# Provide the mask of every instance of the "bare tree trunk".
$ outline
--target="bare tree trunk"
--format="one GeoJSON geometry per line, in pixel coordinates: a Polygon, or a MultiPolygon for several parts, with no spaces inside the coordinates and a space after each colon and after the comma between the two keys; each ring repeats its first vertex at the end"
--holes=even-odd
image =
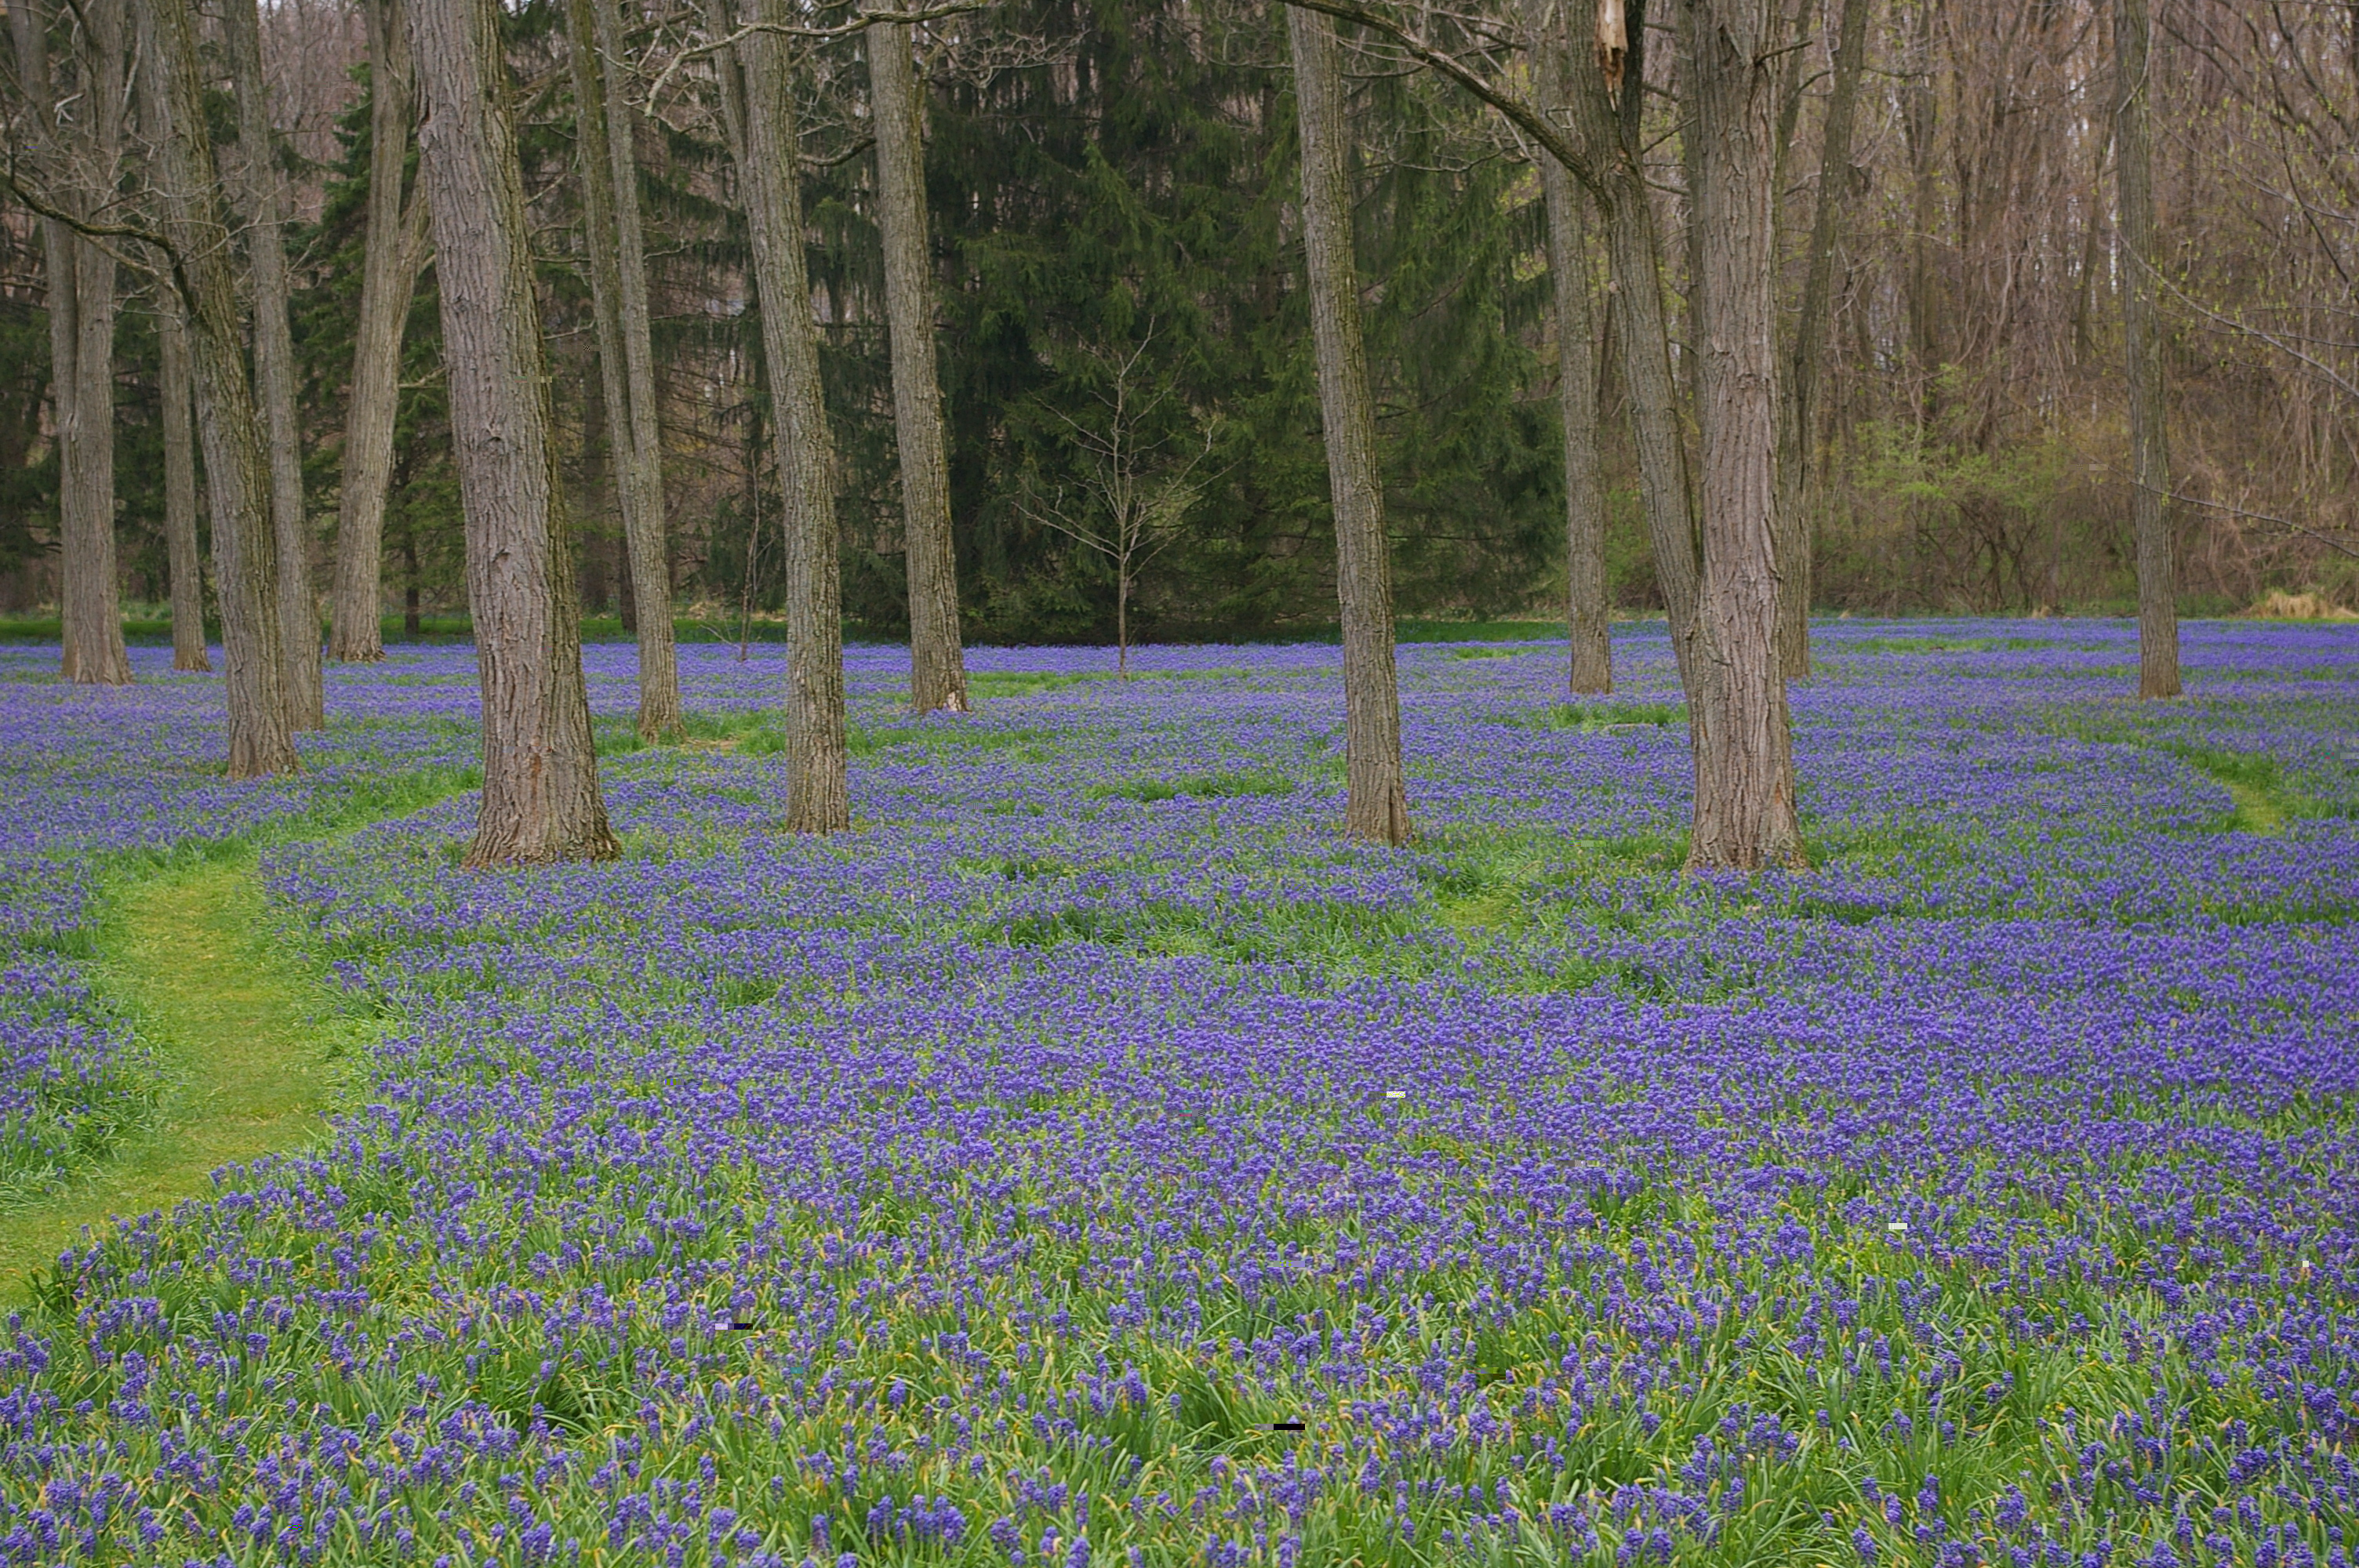
{"type": "Polygon", "coordinates": [[[678,740],[683,732],[670,600],[660,433],[652,368],[651,330],[631,113],[620,81],[621,31],[611,0],[567,0],[569,49],[581,142],[586,243],[611,453],[631,571],[639,683],[638,734],[650,743],[678,740]]]}
{"type": "Polygon", "coordinates": [[[1871,0],[1843,0],[1825,124],[1804,288],[1778,415],[1777,563],[1779,584],[1779,666],[1789,679],[1808,676],[1810,666],[1809,622],[1812,577],[1811,502],[1817,382],[1824,353],[1837,227],[1850,180],[1850,152],[1871,0]]]}
{"type": "Polygon", "coordinates": [[[219,204],[220,173],[206,120],[195,28],[188,0],[139,0],[143,55],[152,68],[143,72],[143,116],[151,123],[156,144],[158,205],[188,323],[200,436],[204,451],[216,584],[223,620],[230,776],[242,778],[296,772],[299,766],[288,719],[277,599],[277,554],[270,525],[270,470],[248,377],[230,257],[230,237],[219,204]]]}
{"type": "MultiPolygon", "coordinates": [[[[116,568],[114,457],[114,341],[117,310],[115,262],[100,245],[78,237],[72,241],[76,345],[70,423],[60,428],[61,596],[64,612],[63,675],[74,682],[120,686],[132,680],[121,624],[116,568]]],[[[92,20],[112,10],[114,39],[105,46],[110,56],[120,56],[120,4],[88,7],[92,20]]],[[[104,72],[119,100],[122,74],[119,63],[104,72]]]]}
{"type": "MultiPolygon", "coordinates": [[[[1543,152],[1537,155],[1542,178],[1559,350],[1559,398],[1562,427],[1567,536],[1570,689],[1575,693],[1610,693],[1612,678],[1604,538],[1606,519],[1598,460],[1596,350],[1591,308],[1589,247],[1582,210],[1584,196],[1559,159],[1543,152]]],[[[1548,0],[1534,5],[1535,74],[1540,110],[1552,120],[1560,119],[1570,92],[1568,48],[1548,0]]]]}
{"type": "MultiPolygon", "coordinates": [[[[735,44],[741,80],[739,184],[747,216],[773,406],[784,506],[789,650],[788,723],[789,777],[786,827],[792,832],[830,832],[849,827],[847,758],[832,444],[827,422],[806,264],[799,143],[788,46],[777,33],[759,30],[735,44]]],[[[782,25],[787,21],[780,0],[748,0],[738,20],[782,25]]]]}
{"type": "Polygon", "coordinates": [[[1937,11],[1942,0],[1913,0],[1914,68],[1900,89],[1903,126],[1911,170],[1912,212],[1908,248],[1908,305],[1914,373],[1919,377],[1917,415],[1920,421],[1930,422],[1937,409],[1939,395],[1940,304],[1937,297],[1940,284],[1931,254],[1939,197],[1935,139],[1938,124],[1936,88],[1937,11]]]}
{"type": "Polygon", "coordinates": [[[262,67],[256,0],[229,0],[223,11],[238,111],[240,180],[252,297],[255,379],[268,447],[274,540],[277,557],[277,593],[289,722],[298,731],[325,727],[319,608],[310,579],[310,539],[302,483],[300,427],[296,408],[296,361],[288,319],[289,285],[283,245],[277,173],[273,157],[269,101],[262,67]]]}
{"type": "Polygon", "coordinates": [[[1699,684],[1694,641],[1697,633],[1698,546],[1679,393],[1669,356],[1670,330],[1662,283],[1662,248],[1641,163],[1637,107],[1644,92],[1646,21],[1643,0],[1632,0],[1626,10],[1627,53],[1622,68],[1618,103],[1602,70],[1577,70],[1571,102],[1574,120],[1587,146],[1600,149],[1614,320],[1622,346],[1632,433],[1658,585],[1694,730],[1699,704],[1709,695],[1699,684]]]}
{"type": "Polygon", "coordinates": [[[181,304],[168,288],[158,291],[158,323],[161,364],[160,383],[165,476],[165,515],[175,670],[202,673],[211,669],[203,620],[203,598],[198,539],[191,368],[181,304]]]}
{"type": "Polygon", "coordinates": [[[2121,292],[2133,475],[2132,506],[2139,607],[2140,697],[2154,698],[2180,696],[2176,616],[2175,565],[2169,504],[2171,488],[2154,272],[2158,250],[2149,123],[2150,35],[2147,0],[2114,0],[2116,177],[2122,247],[2125,252],[2121,292]]]}
{"type": "MultiPolygon", "coordinates": [[[[111,253],[54,219],[43,221],[52,359],[52,415],[60,453],[60,673],[70,682],[116,685],[132,679],[120,622],[114,532],[114,368],[116,267],[111,253]]],[[[48,55],[47,14],[27,4],[10,9],[21,85],[31,110],[27,149],[59,197],[103,220],[119,176],[124,79],[123,0],[93,0],[77,10],[71,91],[60,92],[48,55]]]]}
{"type": "Polygon", "coordinates": [[[891,349],[897,438],[902,487],[912,654],[912,703],[917,711],[967,709],[942,414],[934,341],[935,311],[929,244],[920,102],[908,24],[875,22],[865,29],[871,87],[871,116],[876,140],[878,213],[891,349]]]}
{"type": "Polygon", "coordinates": [[[1687,0],[1692,8],[1695,72],[1691,114],[1699,152],[1695,215],[1700,231],[1696,355],[1703,550],[1699,647],[1706,655],[1698,684],[1718,689],[1696,709],[1696,803],[1690,866],[1749,870],[1802,863],[1785,689],[1777,654],[1777,579],[1774,540],[1776,374],[1772,279],[1773,81],[1767,65],[1776,11],[1767,0],[1687,0]]]}
{"type": "Polygon", "coordinates": [[[468,583],[483,696],[484,790],[469,866],[610,858],[618,852],[600,791],[582,666],[569,535],[551,437],[552,420],[506,70],[495,0],[415,0],[407,12],[426,111],[419,133],[421,170],[431,207],[454,449],[465,515],[468,583]]]}
{"type": "Polygon", "coordinates": [[[329,656],[342,662],[375,662],[384,658],[381,625],[383,528],[391,475],[403,341],[416,283],[427,249],[427,213],[423,189],[412,191],[405,206],[403,189],[415,104],[415,81],[398,0],[364,0],[371,70],[371,163],[365,250],[344,437],[329,656]]]}
{"type": "Polygon", "coordinates": [[[1346,708],[1347,834],[1389,844],[1406,843],[1411,833],[1402,759],[1390,575],[1352,231],[1352,202],[1345,161],[1346,112],[1338,43],[1326,16],[1291,6],[1288,15],[1300,130],[1304,241],[1337,545],[1346,708]]]}

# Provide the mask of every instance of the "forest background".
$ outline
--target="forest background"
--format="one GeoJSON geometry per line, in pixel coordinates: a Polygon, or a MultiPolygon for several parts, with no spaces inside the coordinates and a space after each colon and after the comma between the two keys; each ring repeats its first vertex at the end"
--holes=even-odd
{"type": "MultiPolygon", "coordinates": [[[[1264,636],[1332,623],[1334,552],[1301,258],[1297,139],[1282,7],[1256,0],[1006,0],[925,34],[926,155],[963,633],[973,641],[1110,641],[1116,608],[1106,558],[1055,524],[1103,480],[1109,435],[1161,498],[1131,612],[1134,636],[1264,636]]],[[[1875,5],[1840,216],[1811,494],[1817,606],[1867,612],[2125,610],[2135,598],[2111,150],[2109,6],[2082,0],[1899,0],[1875,5]]],[[[2359,6],[2165,0],[2155,10],[2155,160],[2181,610],[2241,610],[2274,589],[2359,600],[2359,6]]],[[[1398,608],[1419,616],[1561,615],[1565,579],[1561,437],[1543,200],[1528,147],[1447,83],[1374,52],[1349,52],[1356,225],[1398,608]]],[[[719,124],[673,80],[661,7],[625,7],[636,22],[638,155],[656,339],[672,588],[719,629],[781,602],[780,507],[746,239],[719,124]]],[[[908,602],[862,36],[815,48],[800,81],[810,276],[837,449],[844,610],[855,633],[901,636],[908,602]]],[[[371,170],[364,16],[330,0],[286,0],[261,12],[278,161],[288,183],[306,481],[322,582],[334,522],[371,170]]],[[[630,623],[630,596],[599,382],[560,5],[532,0],[506,13],[584,609],[630,623]]],[[[56,472],[38,229],[27,211],[0,206],[0,610],[33,610],[55,599],[56,472]]],[[[411,301],[386,539],[387,592],[415,633],[465,601],[431,266],[411,301]]],[[[153,301],[130,297],[119,317],[115,384],[120,570],[134,599],[165,598],[161,407],[153,301]]],[[[1840,4],[1796,0],[1777,117],[1786,333],[1799,298],[1840,4]]],[[[1611,600],[1631,611],[1658,607],[1611,327],[1593,312],[1611,600]]],[[[1649,168],[1679,309],[1690,238],[1678,49],[1647,49],[1649,168]]],[[[237,141],[235,110],[217,93],[215,137],[237,141]]]]}

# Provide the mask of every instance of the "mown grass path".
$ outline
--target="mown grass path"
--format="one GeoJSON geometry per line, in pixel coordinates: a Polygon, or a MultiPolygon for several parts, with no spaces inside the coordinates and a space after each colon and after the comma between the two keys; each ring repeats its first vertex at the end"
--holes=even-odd
{"type": "Polygon", "coordinates": [[[23,1297],[31,1270],[52,1267],[60,1249],[117,1216],[135,1216],[212,1192],[212,1172],[223,1165],[303,1145],[321,1133],[339,1045],[352,1025],[333,1017],[329,996],[307,966],[269,946],[262,922],[264,894],[252,852],[157,874],[129,888],[102,936],[97,973],[106,990],[128,1008],[139,1036],[155,1054],[165,1083],[153,1118],[54,1197],[0,1217],[0,1297],[23,1297]]]}

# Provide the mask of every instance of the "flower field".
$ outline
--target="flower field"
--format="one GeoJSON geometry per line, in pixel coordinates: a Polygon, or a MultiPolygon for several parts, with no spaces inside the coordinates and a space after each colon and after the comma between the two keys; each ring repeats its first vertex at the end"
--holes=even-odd
{"type": "Polygon", "coordinates": [[[2339,627],[2190,624],[2188,701],[2137,705],[2128,626],[2056,621],[1829,626],[1795,712],[1810,874],[1687,879],[1685,717],[1660,628],[1616,628],[1617,697],[1565,700],[1560,644],[1418,644],[1400,655],[1417,844],[1390,851],[1343,840],[1340,657],[1323,646],[1145,649],[1122,684],[1103,650],[973,650],[975,715],[911,719],[897,650],[852,649],[853,832],[821,841],[783,836],[777,654],[682,647],[694,744],[636,749],[628,647],[588,651],[621,861],[521,873],[464,873],[475,676],[463,648],[331,672],[331,724],[291,782],[225,782],[215,683],[168,675],[151,651],[127,693],[56,687],[50,650],[0,652],[0,1199],[24,1201],[96,1158],[150,1092],[151,1065],[98,980],[108,909],[153,865],[257,841],[274,920],[382,1030],[323,1147],[223,1175],[221,1196],[71,1252],[0,1344],[0,1562],[241,1564],[1736,1563],[2352,1568],[2359,1509],[2359,636],[2339,627]]]}

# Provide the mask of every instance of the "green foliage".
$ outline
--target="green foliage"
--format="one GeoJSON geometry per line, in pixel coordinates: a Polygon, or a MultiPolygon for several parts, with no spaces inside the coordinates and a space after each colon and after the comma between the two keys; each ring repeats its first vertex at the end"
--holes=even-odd
{"type": "MultiPolygon", "coordinates": [[[[1106,364],[1143,348],[1141,374],[1167,398],[1147,438],[1180,443],[1216,430],[1181,536],[1145,573],[1133,611],[1143,635],[1257,633],[1333,616],[1332,530],[1299,248],[1286,214],[1299,199],[1281,10],[1209,15],[1098,0],[1024,0],[998,18],[1008,35],[1074,39],[1071,60],[937,83],[929,115],[929,180],[946,329],[940,341],[961,584],[970,634],[991,640],[1111,640],[1114,602],[1107,564],[1028,514],[1022,497],[1076,485],[1082,467],[1072,432],[1102,416],[1106,364]]],[[[1394,81],[1369,88],[1356,110],[1386,128],[1386,153],[1363,168],[1360,254],[1402,608],[1470,609],[1530,599],[1558,551],[1555,421],[1532,393],[1538,281],[1516,272],[1537,232],[1512,169],[1467,149],[1474,111],[1436,83],[1394,81]]],[[[846,610],[861,627],[897,636],[906,622],[898,559],[859,548],[875,517],[895,510],[881,332],[833,337],[830,391],[850,417],[837,428],[845,468],[846,610]]],[[[852,165],[811,203],[824,265],[858,288],[873,265],[837,251],[874,241],[844,217],[859,171],[852,165]]]]}
{"type": "MultiPolygon", "coordinates": [[[[49,361],[48,312],[35,304],[28,290],[0,289],[0,571],[9,570],[41,549],[34,531],[53,527],[58,465],[55,446],[41,434],[49,361]]],[[[38,230],[0,229],[0,264],[29,272],[38,260],[32,237],[38,230]]]]}

